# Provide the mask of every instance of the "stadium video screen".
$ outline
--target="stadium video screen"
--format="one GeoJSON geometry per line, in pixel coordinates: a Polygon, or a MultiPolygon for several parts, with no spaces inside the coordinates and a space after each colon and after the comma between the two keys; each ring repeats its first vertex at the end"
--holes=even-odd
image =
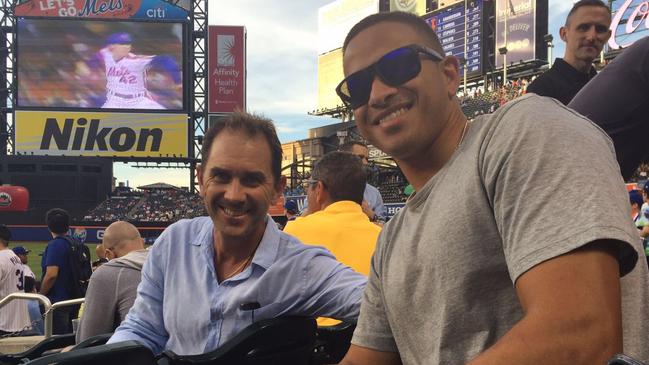
{"type": "Polygon", "coordinates": [[[28,18],[19,18],[17,22],[17,93],[16,106],[22,108],[120,109],[137,110],[185,110],[183,83],[183,23],[160,23],[125,21],[112,21],[28,18]]]}

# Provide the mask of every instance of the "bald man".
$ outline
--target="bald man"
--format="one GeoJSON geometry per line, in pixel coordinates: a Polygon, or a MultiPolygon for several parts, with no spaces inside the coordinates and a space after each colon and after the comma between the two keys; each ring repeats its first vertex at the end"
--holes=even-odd
{"type": "Polygon", "coordinates": [[[136,227],[126,221],[117,221],[108,226],[104,234],[102,245],[104,249],[106,258],[110,261],[97,269],[92,275],[86,295],[86,299],[83,313],[76,336],[77,343],[96,335],[113,332],[125,317],[135,300],[137,287],[141,280],[141,270],[148,252],[144,247],[144,241],[136,227]]]}

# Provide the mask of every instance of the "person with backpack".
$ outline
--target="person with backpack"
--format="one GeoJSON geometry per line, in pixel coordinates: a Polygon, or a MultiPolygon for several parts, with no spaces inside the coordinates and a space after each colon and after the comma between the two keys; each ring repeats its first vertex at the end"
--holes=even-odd
{"type": "MultiPolygon", "coordinates": [[[[85,289],[91,273],[90,260],[90,254],[88,248],[76,239],[68,235],[70,219],[68,212],[59,208],[49,210],[46,214],[46,220],[48,228],[53,238],[47,245],[43,254],[41,264],[43,275],[40,293],[47,296],[53,303],[85,296],[85,289]]],[[[72,332],[72,320],[78,317],[79,305],[63,307],[54,311],[53,316],[53,334],[63,334],[72,332]]]]}

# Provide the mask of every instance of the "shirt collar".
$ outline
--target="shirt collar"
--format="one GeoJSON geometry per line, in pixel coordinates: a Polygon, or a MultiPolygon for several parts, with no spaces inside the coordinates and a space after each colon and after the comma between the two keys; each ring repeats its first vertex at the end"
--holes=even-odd
{"type": "Polygon", "coordinates": [[[346,201],[338,201],[330,204],[322,211],[329,213],[345,213],[350,211],[357,211],[362,213],[362,207],[358,204],[352,201],[344,200],[346,201]]]}
{"type": "Polygon", "coordinates": [[[586,82],[593,78],[597,73],[595,69],[592,65],[588,73],[584,73],[579,71],[572,66],[563,59],[561,58],[557,58],[553,66],[562,74],[567,77],[573,80],[582,81],[586,82]]]}
{"type": "MultiPolygon", "coordinates": [[[[266,227],[260,243],[253,257],[252,263],[267,269],[272,265],[276,258],[279,247],[279,242],[281,238],[281,234],[276,224],[270,215],[267,215],[266,223],[266,227]]],[[[197,246],[204,246],[205,249],[211,252],[211,256],[213,256],[213,235],[214,225],[212,220],[208,217],[206,218],[209,219],[209,224],[204,225],[199,233],[194,240],[191,241],[191,244],[197,246]]]]}
{"type": "Polygon", "coordinates": [[[265,232],[253,258],[252,263],[262,267],[267,270],[274,262],[278,251],[281,234],[276,224],[270,215],[267,215],[265,232]]]}

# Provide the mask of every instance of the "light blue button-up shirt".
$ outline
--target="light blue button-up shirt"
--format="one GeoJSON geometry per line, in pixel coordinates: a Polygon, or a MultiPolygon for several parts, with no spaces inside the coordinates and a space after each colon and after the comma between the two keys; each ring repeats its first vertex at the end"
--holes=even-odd
{"type": "Polygon", "coordinates": [[[269,216],[264,235],[250,265],[242,272],[220,283],[217,280],[214,263],[213,224],[209,216],[188,220],[182,220],[169,226],[156,241],[142,270],[142,278],[135,303],[108,343],[135,340],[150,348],[156,355],[167,349],[182,355],[200,354],[214,350],[254,321],[286,315],[325,316],[340,319],[354,320],[358,317],[361,297],[367,278],[338,262],[330,252],[321,247],[303,245],[297,239],[278,230],[269,216]],[[259,303],[260,307],[253,311],[239,309],[242,303],[259,303]]]}
{"type": "Polygon", "coordinates": [[[383,220],[385,220],[387,212],[381,195],[379,190],[375,187],[369,184],[366,184],[363,199],[368,202],[369,207],[375,212],[373,213],[383,220]]]}

